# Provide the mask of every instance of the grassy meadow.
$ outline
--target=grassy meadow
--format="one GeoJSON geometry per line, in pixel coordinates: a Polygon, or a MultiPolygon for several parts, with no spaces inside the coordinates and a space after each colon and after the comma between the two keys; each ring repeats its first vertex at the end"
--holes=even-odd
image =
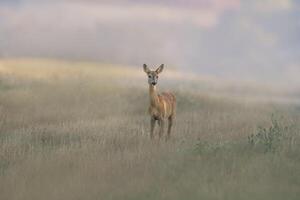
{"type": "Polygon", "coordinates": [[[183,81],[174,74],[173,79],[167,67],[160,77],[158,89],[173,91],[176,95],[178,104],[176,120],[170,142],[151,140],[149,136],[150,121],[147,111],[149,102],[147,81],[142,69],[93,63],[41,60],[1,60],[0,65],[0,200],[24,200],[83,199],[87,200],[102,199],[140,200],[145,199],[184,199],[231,200],[236,199],[263,200],[300,199],[300,106],[294,105],[243,100],[209,93],[209,88],[193,80],[198,89],[193,91],[188,85],[188,81],[183,81]]]}

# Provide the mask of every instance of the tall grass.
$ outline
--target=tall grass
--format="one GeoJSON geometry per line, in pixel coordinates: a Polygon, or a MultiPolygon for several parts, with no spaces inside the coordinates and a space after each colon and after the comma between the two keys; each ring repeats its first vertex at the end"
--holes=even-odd
{"type": "Polygon", "coordinates": [[[1,74],[0,113],[0,199],[157,199],[298,199],[300,195],[300,146],[299,128],[300,113],[283,106],[267,104],[249,103],[233,101],[225,98],[210,97],[203,92],[197,93],[182,89],[170,88],[175,91],[178,101],[178,112],[171,140],[167,142],[151,141],[149,137],[149,118],[147,114],[148,98],[146,80],[143,87],[127,83],[137,80],[128,76],[122,77],[121,73],[109,72],[87,64],[73,66],[65,64],[56,64],[43,68],[38,65],[34,68],[35,74],[45,74],[41,76],[30,77],[30,72],[23,63],[18,63],[1,74]],[[272,151],[264,151],[269,144],[260,138],[259,132],[276,138],[276,143],[272,143],[272,151]],[[276,119],[272,118],[272,113],[275,113],[276,119]],[[281,134],[272,135],[276,131],[281,134]],[[247,138],[252,136],[253,142],[247,138]],[[21,71],[26,72],[26,77],[21,71]],[[49,69],[53,71],[42,71],[49,69]]]}

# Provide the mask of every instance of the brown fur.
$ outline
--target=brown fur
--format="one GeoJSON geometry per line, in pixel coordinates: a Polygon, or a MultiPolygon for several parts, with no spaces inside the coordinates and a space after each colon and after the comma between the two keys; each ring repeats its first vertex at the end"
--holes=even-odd
{"type": "MultiPolygon", "coordinates": [[[[149,94],[150,100],[149,113],[151,117],[151,126],[150,135],[151,139],[154,138],[154,127],[157,120],[160,127],[159,136],[160,139],[162,137],[164,130],[164,128],[165,120],[168,119],[168,128],[167,135],[166,139],[168,139],[170,136],[174,118],[175,118],[176,100],[175,96],[171,93],[164,92],[160,94],[158,94],[156,86],[150,83],[149,84],[149,94]]],[[[163,67],[163,65],[155,71],[153,71],[149,70],[147,66],[144,65],[144,70],[150,78],[150,76],[154,76],[158,77],[157,75],[162,71],[163,67]]]]}

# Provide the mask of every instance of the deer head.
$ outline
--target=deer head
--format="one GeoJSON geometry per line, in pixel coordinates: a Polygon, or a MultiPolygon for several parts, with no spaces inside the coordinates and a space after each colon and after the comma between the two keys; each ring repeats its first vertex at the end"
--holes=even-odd
{"type": "Polygon", "coordinates": [[[163,71],[164,67],[164,64],[160,65],[155,71],[150,70],[146,64],[144,64],[143,67],[144,71],[147,75],[148,77],[148,81],[149,85],[151,85],[155,86],[157,84],[158,78],[158,74],[159,74],[163,71]]]}

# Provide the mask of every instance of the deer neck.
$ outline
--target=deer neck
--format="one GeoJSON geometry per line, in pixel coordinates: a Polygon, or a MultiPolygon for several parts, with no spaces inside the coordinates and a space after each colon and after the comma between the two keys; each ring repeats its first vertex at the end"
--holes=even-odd
{"type": "Polygon", "coordinates": [[[150,85],[149,84],[149,88],[150,102],[151,106],[157,107],[159,103],[159,100],[157,91],[156,86],[150,85]]]}

